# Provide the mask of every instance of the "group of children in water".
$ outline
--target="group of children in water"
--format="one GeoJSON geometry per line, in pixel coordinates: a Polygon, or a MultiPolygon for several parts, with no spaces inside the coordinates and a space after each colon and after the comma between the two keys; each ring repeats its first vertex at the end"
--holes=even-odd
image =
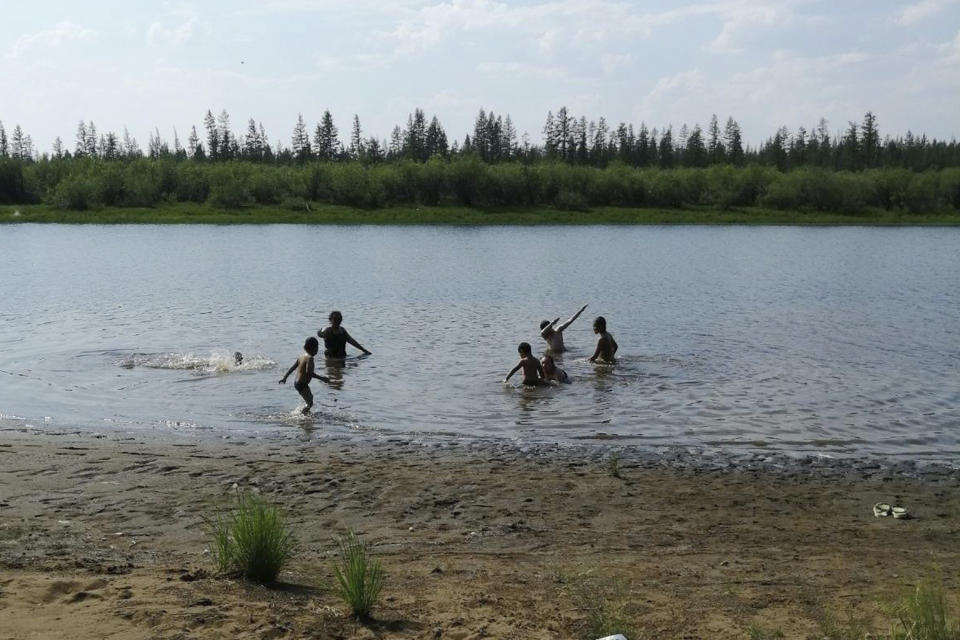
{"type": "MultiPolygon", "coordinates": [[[[531,345],[526,342],[519,343],[520,362],[506,375],[505,384],[517,371],[522,370],[522,384],[528,386],[543,386],[570,382],[568,374],[556,364],[550,353],[557,354],[566,350],[562,333],[580,316],[588,305],[583,305],[569,320],[558,325],[559,317],[552,321],[544,320],[540,325],[540,335],[547,343],[549,352],[539,360],[532,355],[531,345]]],[[[285,384],[289,376],[296,370],[294,386],[307,405],[302,410],[303,415],[309,413],[313,405],[313,395],[308,384],[315,378],[329,384],[329,378],[316,374],[314,368],[314,358],[320,350],[317,338],[309,337],[304,343],[304,351],[280,380],[279,384],[285,384]]],[[[367,355],[371,353],[351,337],[342,324],[342,315],[338,310],[329,314],[329,326],[318,331],[318,337],[324,339],[324,357],[329,360],[344,360],[346,356],[346,344],[350,344],[367,355]]],[[[606,322],[604,316],[598,316],[593,322],[593,330],[598,337],[595,353],[589,358],[590,362],[613,363],[618,346],[616,342],[606,329],[606,322]]]]}

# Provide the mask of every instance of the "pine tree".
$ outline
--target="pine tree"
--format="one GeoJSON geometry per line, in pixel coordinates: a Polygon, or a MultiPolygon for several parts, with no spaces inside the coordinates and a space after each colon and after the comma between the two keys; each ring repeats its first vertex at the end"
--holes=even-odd
{"type": "Polygon", "coordinates": [[[209,158],[213,160],[219,159],[220,138],[215,119],[209,108],[204,118],[204,124],[207,134],[207,147],[209,158]]]}
{"type": "MultiPolygon", "coordinates": [[[[52,147],[53,153],[53,157],[59,159],[63,158],[63,144],[61,139],[58,135],[54,141],[52,147]]],[[[2,157],[6,154],[0,153],[0,157],[2,157]]]]}
{"type": "Polygon", "coordinates": [[[738,166],[743,164],[744,160],[744,150],[742,144],[742,137],[739,125],[732,117],[728,117],[725,128],[725,140],[727,156],[731,163],[738,166]]]}
{"type": "Polygon", "coordinates": [[[233,156],[236,149],[236,142],[232,133],[229,116],[227,111],[223,109],[217,118],[217,130],[219,142],[218,149],[219,159],[229,159],[233,156]]]}
{"type": "Polygon", "coordinates": [[[334,124],[332,116],[328,110],[325,110],[322,117],[321,121],[317,126],[315,130],[314,141],[316,155],[320,160],[330,161],[334,160],[338,154],[339,148],[338,132],[334,124]]]}
{"type": "Polygon", "coordinates": [[[426,139],[427,155],[430,157],[435,156],[446,157],[448,152],[446,135],[436,116],[433,116],[426,132],[426,139]]]}
{"type": "Polygon", "coordinates": [[[84,152],[91,157],[98,157],[98,141],[97,130],[92,120],[87,124],[85,147],[84,152]]]}
{"type": "Polygon", "coordinates": [[[718,164],[724,162],[725,150],[721,137],[717,116],[713,113],[708,130],[708,148],[709,160],[711,164],[718,164]]]}
{"type": "Polygon", "coordinates": [[[637,137],[636,148],[636,160],[634,164],[645,167],[654,164],[654,160],[655,152],[652,152],[650,146],[650,134],[645,123],[641,122],[640,130],[637,137]]]}
{"type": "Polygon", "coordinates": [[[839,167],[836,168],[855,170],[860,168],[861,144],[859,133],[859,128],[857,122],[849,121],[847,130],[843,139],[840,151],[839,167]]]}
{"type": "Polygon", "coordinates": [[[403,153],[403,141],[404,137],[402,131],[398,125],[396,125],[391,132],[391,136],[387,152],[387,158],[393,159],[401,157],[403,153]]]}
{"type": "Polygon", "coordinates": [[[247,133],[244,138],[243,154],[247,159],[254,160],[260,160],[262,156],[261,151],[261,144],[255,120],[251,117],[248,121],[247,133]]]}
{"type": "Polygon", "coordinates": [[[120,159],[122,155],[117,137],[114,132],[110,131],[104,137],[102,148],[103,157],[108,160],[115,160],[120,159]]]}
{"type": "Polygon", "coordinates": [[[86,154],[87,140],[87,132],[85,123],[82,119],[78,125],[75,140],[75,146],[74,157],[80,157],[86,154]]]}
{"type": "Polygon", "coordinates": [[[426,161],[426,124],[424,112],[420,108],[416,108],[413,114],[408,117],[408,121],[407,128],[403,135],[402,149],[402,153],[405,157],[419,161],[426,161]]]}
{"type": "Polygon", "coordinates": [[[604,166],[606,163],[606,154],[608,129],[606,121],[604,117],[600,117],[593,131],[590,154],[591,158],[591,163],[596,166],[604,166]]]}
{"type": "Polygon", "coordinates": [[[661,168],[669,168],[673,167],[675,158],[672,137],[672,125],[663,133],[659,143],[659,163],[661,168]]]}
{"type": "MultiPolygon", "coordinates": [[[[291,138],[291,149],[295,158],[300,162],[306,162],[312,157],[312,153],[309,136],[302,114],[298,114],[298,119],[291,138]]],[[[278,156],[281,152],[278,146],[278,156]]]]}
{"type": "Polygon", "coordinates": [[[556,138],[556,127],[554,118],[552,111],[548,111],[543,129],[544,141],[544,146],[545,152],[548,157],[554,157],[558,149],[558,144],[556,138]]]}
{"type": "Polygon", "coordinates": [[[350,144],[348,151],[350,158],[356,161],[364,156],[364,146],[359,118],[356,113],[354,116],[351,132],[350,144]]]}
{"type": "Polygon", "coordinates": [[[570,161],[572,157],[574,144],[571,136],[572,122],[573,118],[569,114],[567,109],[564,105],[558,112],[555,118],[555,135],[557,143],[557,150],[559,157],[565,161],[570,161]]]}
{"type": "Polygon", "coordinates": [[[23,131],[18,123],[13,130],[11,141],[11,158],[22,160],[26,159],[26,149],[23,131]]]}
{"type": "Polygon", "coordinates": [[[503,122],[503,127],[501,133],[501,145],[500,145],[504,160],[510,160],[516,157],[518,151],[517,138],[517,134],[511,118],[508,113],[503,122]]]}
{"type": "Polygon", "coordinates": [[[703,140],[702,132],[698,123],[694,127],[690,132],[687,139],[687,145],[684,153],[685,165],[695,167],[703,167],[707,165],[709,160],[708,152],[703,140]]]}
{"type": "Polygon", "coordinates": [[[364,156],[366,161],[374,163],[381,162],[384,158],[383,147],[380,142],[376,137],[370,137],[364,144],[365,153],[364,156]]]}
{"type": "Polygon", "coordinates": [[[862,150],[863,166],[867,168],[871,168],[877,165],[879,161],[880,149],[880,140],[876,122],[876,118],[872,112],[868,111],[864,117],[862,125],[861,146],[862,150]]]}
{"type": "Polygon", "coordinates": [[[185,157],[185,153],[179,139],[178,134],[176,127],[175,126],[173,130],[174,134],[174,153],[178,158],[185,157]]]}
{"type": "MultiPolygon", "coordinates": [[[[197,150],[201,148],[199,139],[195,125],[191,126],[191,132],[188,138],[187,147],[188,157],[195,159],[199,159],[198,157],[197,150]]],[[[125,139],[126,137],[126,128],[125,130],[125,139]]],[[[126,145],[126,139],[125,141],[125,147],[126,145]]]]}
{"type": "Polygon", "coordinates": [[[0,121],[0,158],[4,158],[8,157],[9,152],[7,135],[3,125],[2,121],[0,121]]]}

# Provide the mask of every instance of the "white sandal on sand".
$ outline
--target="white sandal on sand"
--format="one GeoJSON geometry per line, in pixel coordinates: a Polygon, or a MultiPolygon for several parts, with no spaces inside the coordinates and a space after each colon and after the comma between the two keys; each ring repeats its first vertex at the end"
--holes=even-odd
{"type": "Polygon", "coordinates": [[[873,513],[875,517],[886,517],[890,515],[893,511],[892,507],[888,503],[884,503],[880,502],[875,504],[873,508],[873,513]]]}
{"type": "Polygon", "coordinates": [[[901,506],[893,506],[891,510],[893,517],[899,519],[909,519],[910,516],[906,508],[901,506]]]}

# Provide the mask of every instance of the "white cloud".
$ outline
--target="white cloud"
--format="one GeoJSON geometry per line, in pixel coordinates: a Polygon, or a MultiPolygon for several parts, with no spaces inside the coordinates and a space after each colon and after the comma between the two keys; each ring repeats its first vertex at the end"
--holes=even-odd
{"type": "Polygon", "coordinates": [[[939,13],[949,5],[957,4],[957,0],[922,0],[908,5],[900,11],[896,19],[902,26],[909,26],[917,23],[939,13]]]}
{"type": "Polygon", "coordinates": [[[158,22],[153,22],[147,30],[147,38],[150,43],[155,45],[166,44],[177,46],[187,42],[194,34],[198,22],[195,17],[190,17],[184,22],[174,27],[169,28],[158,22]]]}
{"type": "Polygon", "coordinates": [[[17,38],[8,52],[7,57],[16,58],[31,50],[39,48],[56,47],[67,41],[80,41],[93,42],[99,37],[96,30],[65,21],[57,24],[54,28],[40,31],[32,34],[24,34],[17,38]]]}
{"type": "Polygon", "coordinates": [[[699,88],[703,83],[704,77],[699,69],[690,70],[678,73],[672,76],[662,78],[657,82],[649,93],[648,98],[655,99],[659,99],[670,94],[688,92],[699,88]]]}

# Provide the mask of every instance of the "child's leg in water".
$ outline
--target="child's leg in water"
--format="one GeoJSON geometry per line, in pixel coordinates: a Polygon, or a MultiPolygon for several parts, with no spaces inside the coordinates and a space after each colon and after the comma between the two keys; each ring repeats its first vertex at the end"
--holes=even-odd
{"type": "Polygon", "coordinates": [[[303,415],[304,414],[310,413],[313,403],[313,395],[308,385],[304,384],[299,386],[297,390],[306,403],[306,405],[302,411],[303,415]]]}

